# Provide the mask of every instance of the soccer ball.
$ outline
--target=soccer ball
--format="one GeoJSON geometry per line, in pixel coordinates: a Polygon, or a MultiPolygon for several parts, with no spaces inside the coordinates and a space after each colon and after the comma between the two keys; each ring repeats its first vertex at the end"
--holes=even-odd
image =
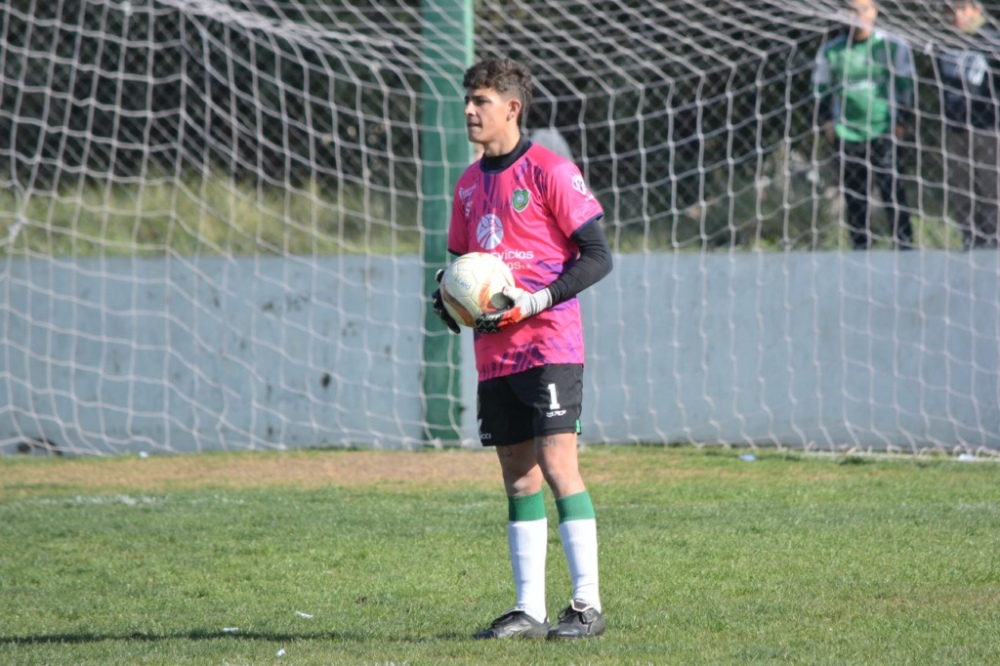
{"type": "Polygon", "coordinates": [[[479,252],[462,255],[447,267],[440,282],[440,292],[445,309],[458,324],[471,327],[481,314],[492,312],[510,306],[510,299],[500,292],[506,286],[514,286],[513,276],[508,266],[498,257],[492,254],[479,252]]]}

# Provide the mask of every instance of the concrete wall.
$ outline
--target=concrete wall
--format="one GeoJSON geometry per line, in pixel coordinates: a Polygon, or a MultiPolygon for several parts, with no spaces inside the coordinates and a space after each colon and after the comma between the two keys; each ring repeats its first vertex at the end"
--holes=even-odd
{"type": "MultiPolygon", "coordinates": [[[[338,257],[298,260],[272,258],[115,260],[0,259],[0,452],[9,453],[24,440],[48,440],[63,450],[105,453],[311,446],[415,447],[422,444],[421,341],[424,303],[417,257],[338,257]]],[[[869,252],[868,253],[619,255],[613,275],[582,296],[588,346],[583,440],[590,442],[701,442],[766,443],[811,448],[1000,448],[1000,267],[997,253],[869,252]]],[[[452,340],[461,346],[464,444],[475,445],[475,381],[469,334],[452,340]]]]}
{"type": "Polygon", "coordinates": [[[591,406],[592,438],[616,441],[671,441],[771,443],[826,449],[844,447],[907,448],[1000,447],[1000,359],[1000,273],[997,253],[865,252],[828,253],[646,256],[621,260],[609,280],[588,296],[589,356],[596,361],[590,387],[621,387],[599,393],[591,406]],[[615,290],[626,297],[614,301],[615,290]]]}

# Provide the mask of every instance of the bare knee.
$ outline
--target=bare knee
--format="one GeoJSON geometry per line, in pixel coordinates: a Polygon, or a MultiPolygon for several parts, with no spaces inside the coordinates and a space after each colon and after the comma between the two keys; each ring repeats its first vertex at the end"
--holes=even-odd
{"type": "Polygon", "coordinates": [[[544,481],[543,475],[537,460],[533,441],[529,440],[518,444],[497,448],[497,454],[501,467],[506,494],[511,497],[529,495],[540,491],[544,481]]]}
{"type": "Polygon", "coordinates": [[[557,498],[563,497],[585,491],[585,486],[578,465],[577,439],[575,434],[571,433],[548,435],[536,438],[535,445],[536,453],[542,476],[557,498]]]}

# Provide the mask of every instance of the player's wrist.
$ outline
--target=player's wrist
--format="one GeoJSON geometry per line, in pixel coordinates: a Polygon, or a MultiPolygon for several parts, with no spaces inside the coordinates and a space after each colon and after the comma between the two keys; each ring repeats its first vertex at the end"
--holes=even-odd
{"type": "Polygon", "coordinates": [[[549,308],[553,305],[553,299],[551,290],[547,287],[534,293],[531,297],[534,305],[533,309],[533,314],[537,314],[549,308]]]}

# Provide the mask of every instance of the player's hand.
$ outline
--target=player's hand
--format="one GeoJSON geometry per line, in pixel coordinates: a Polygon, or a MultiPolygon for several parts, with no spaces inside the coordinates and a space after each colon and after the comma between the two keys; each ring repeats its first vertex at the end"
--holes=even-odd
{"type": "Polygon", "coordinates": [[[550,307],[552,303],[551,292],[546,288],[534,293],[528,292],[517,287],[508,286],[503,288],[501,293],[511,301],[511,305],[501,310],[483,315],[476,319],[474,327],[477,332],[489,334],[498,332],[509,326],[535,315],[550,307]]]}
{"type": "MultiPolygon", "coordinates": [[[[432,306],[435,314],[439,317],[452,332],[456,334],[460,334],[460,329],[458,324],[450,315],[445,308],[443,302],[439,288],[431,294],[432,306]]],[[[444,269],[439,269],[435,276],[438,283],[440,283],[444,272],[444,269]]]]}
{"type": "Polygon", "coordinates": [[[836,141],[836,137],[834,121],[830,120],[825,122],[822,126],[822,130],[827,140],[830,144],[834,144],[836,141]]]}

